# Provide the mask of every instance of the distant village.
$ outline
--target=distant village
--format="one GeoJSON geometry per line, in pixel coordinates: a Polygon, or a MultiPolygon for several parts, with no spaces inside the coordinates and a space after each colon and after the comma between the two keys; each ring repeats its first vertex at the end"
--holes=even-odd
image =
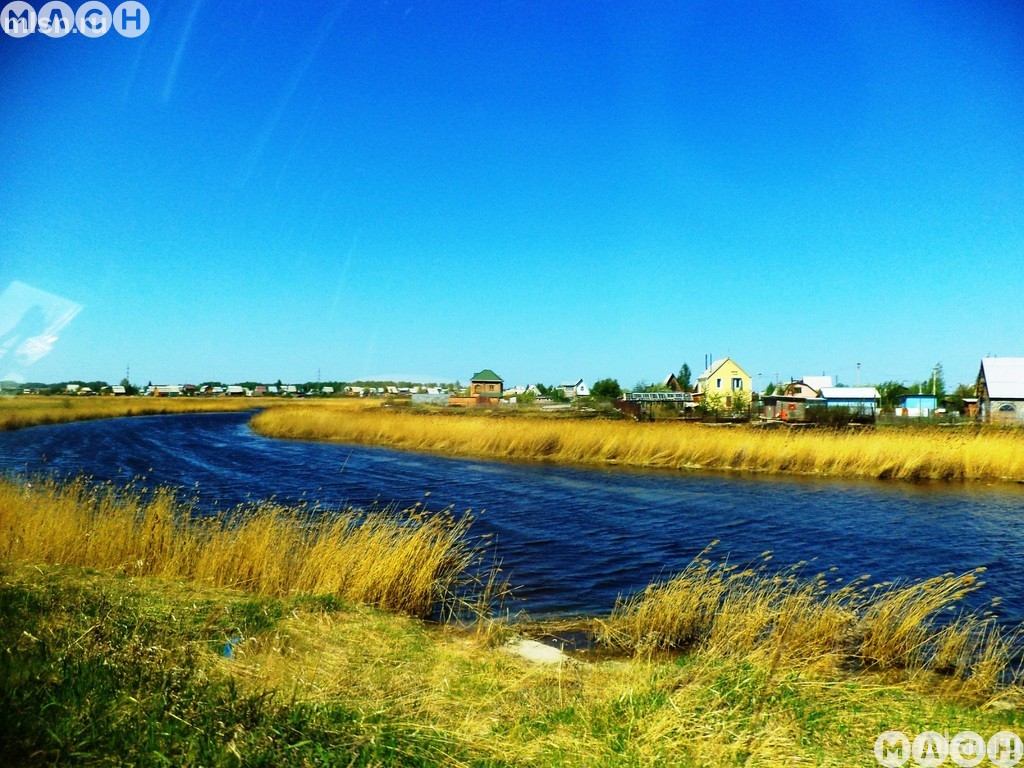
{"type": "Polygon", "coordinates": [[[929,379],[913,384],[892,381],[870,386],[845,386],[825,375],[809,375],[771,383],[760,392],[754,390],[751,375],[731,356],[707,361],[706,368],[693,380],[688,364],[656,384],[640,382],[630,390],[624,390],[615,379],[601,379],[589,385],[582,379],[551,385],[536,384],[508,386],[498,373],[486,368],[472,375],[468,385],[455,383],[371,382],[244,383],[162,384],[135,387],[126,378],[117,386],[101,382],[68,382],[55,385],[3,383],[4,393],[91,396],[304,398],[309,397],[371,397],[423,406],[459,408],[529,406],[552,410],[610,408],[638,419],[670,418],[776,422],[793,424],[832,423],[871,423],[883,416],[890,419],[975,420],[999,423],[1024,423],[1024,358],[981,358],[977,379],[947,393],[938,364],[929,379]]]}

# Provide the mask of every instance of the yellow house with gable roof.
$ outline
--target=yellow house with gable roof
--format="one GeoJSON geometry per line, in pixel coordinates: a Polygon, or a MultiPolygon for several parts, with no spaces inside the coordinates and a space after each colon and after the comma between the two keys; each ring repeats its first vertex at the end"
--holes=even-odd
{"type": "Polygon", "coordinates": [[[696,393],[703,398],[709,395],[719,395],[724,398],[725,408],[732,408],[734,393],[743,392],[745,401],[750,403],[752,379],[737,363],[728,357],[716,360],[698,377],[696,393]]]}

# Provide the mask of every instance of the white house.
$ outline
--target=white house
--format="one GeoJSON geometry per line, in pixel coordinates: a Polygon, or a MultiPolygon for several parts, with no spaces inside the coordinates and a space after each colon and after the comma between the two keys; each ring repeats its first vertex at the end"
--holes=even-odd
{"type": "Polygon", "coordinates": [[[993,422],[1024,422],[1024,358],[983,358],[981,362],[976,386],[976,390],[979,400],[979,412],[982,420],[993,422]]]}
{"type": "Polygon", "coordinates": [[[586,397],[590,396],[590,391],[583,379],[579,379],[576,383],[564,383],[559,386],[566,398],[586,397]]]}

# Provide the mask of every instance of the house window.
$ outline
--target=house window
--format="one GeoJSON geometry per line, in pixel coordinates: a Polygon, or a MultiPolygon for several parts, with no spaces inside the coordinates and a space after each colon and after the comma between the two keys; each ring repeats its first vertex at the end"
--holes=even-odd
{"type": "Polygon", "coordinates": [[[732,390],[743,390],[743,383],[741,378],[736,377],[732,379],[732,390]]]}
{"type": "Polygon", "coordinates": [[[720,389],[722,388],[722,380],[723,379],[720,378],[716,379],[716,387],[720,389]]]}
{"type": "Polygon", "coordinates": [[[1005,403],[997,409],[1001,412],[1014,412],[1014,406],[1009,403],[1005,403]]]}

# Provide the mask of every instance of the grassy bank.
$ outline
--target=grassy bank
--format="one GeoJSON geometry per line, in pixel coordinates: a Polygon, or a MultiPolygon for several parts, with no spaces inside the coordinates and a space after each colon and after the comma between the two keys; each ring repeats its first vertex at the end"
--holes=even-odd
{"type": "Polygon", "coordinates": [[[647,468],[729,470],[860,478],[1002,482],[1024,482],[1024,431],[992,429],[953,430],[936,428],[847,431],[797,431],[675,423],[638,423],[595,420],[499,418],[485,414],[424,414],[376,409],[344,412],[298,406],[264,411],[252,419],[252,428],[264,435],[290,439],[323,440],[389,446],[401,449],[504,460],[565,462],[574,464],[647,468]]]}
{"type": "Polygon", "coordinates": [[[826,673],[811,667],[704,651],[676,657],[640,657],[537,665],[480,642],[478,636],[334,600],[306,597],[262,597],[152,578],[121,577],[69,568],[9,566],[0,569],[0,762],[9,765],[128,765],[227,766],[255,765],[634,766],[877,766],[871,750],[876,736],[885,730],[993,733],[1024,728],[1019,692],[1008,690],[988,701],[967,702],[936,691],[928,678],[826,673]]]}
{"type": "Polygon", "coordinates": [[[871,752],[876,735],[885,730],[993,733],[1024,728],[1020,689],[1003,681],[1012,643],[981,615],[940,622],[977,584],[975,573],[906,585],[828,589],[823,576],[717,565],[702,557],[682,573],[623,602],[605,619],[575,623],[595,633],[600,651],[542,666],[506,652],[500,644],[513,633],[547,634],[559,630],[551,624],[483,624],[467,629],[416,620],[456,592],[486,602],[484,582],[474,579],[463,526],[444,516],[390,513],[311,524],[306,515],[263,505],[235,525],[187,522],[187,510],[167,495],[77,484],[28,486],[6,482],[0,493],[0,764],[277,765],[759,765],[877,765],[871,752]]]}
{"type": "Polygon", "coordinates": [[[260,403],[250,398],[190,398],[47,396],[20,395],[15,397],[0,397],[0,432],[32,426],[105,418],[182,413],[240,411],[256,408],[260,403]]]}

